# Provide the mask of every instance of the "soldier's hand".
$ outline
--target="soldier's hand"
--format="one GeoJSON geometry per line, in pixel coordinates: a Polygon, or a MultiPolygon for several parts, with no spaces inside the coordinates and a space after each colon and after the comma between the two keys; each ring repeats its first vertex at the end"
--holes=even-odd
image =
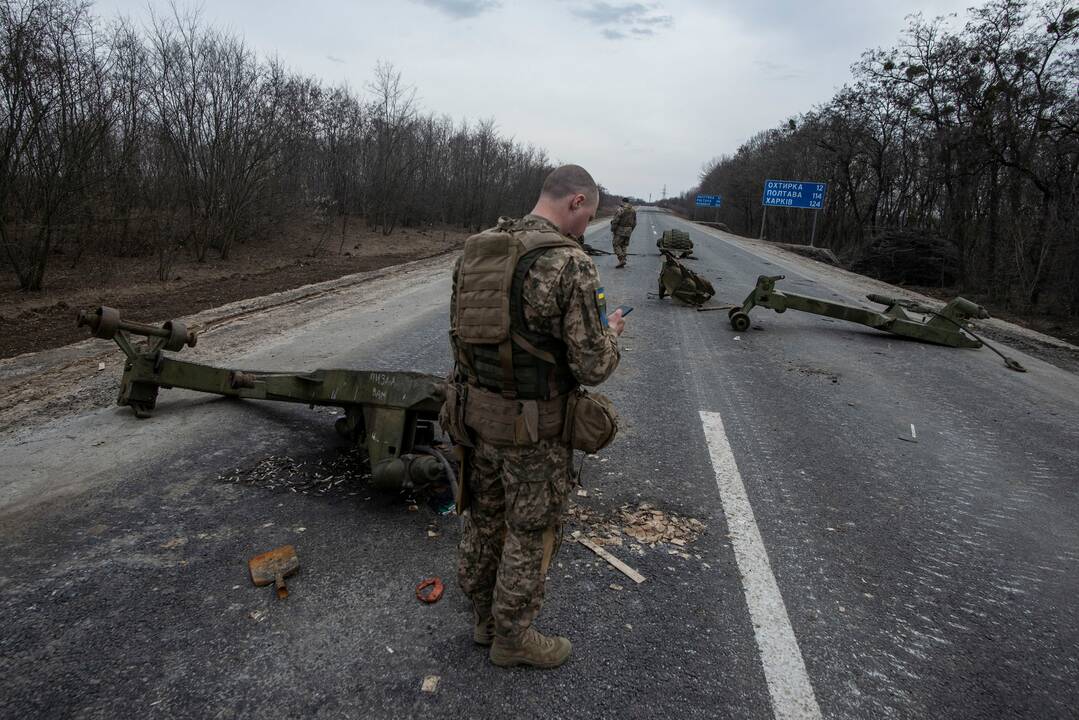
{"type": "Polygon", "coordinates": [[[625,320],[624,320],[621,308],[618,308],[615,312],[608,316],[608,326],[615,332],[616,336],[620,336],[625,328],[625,320]]]}

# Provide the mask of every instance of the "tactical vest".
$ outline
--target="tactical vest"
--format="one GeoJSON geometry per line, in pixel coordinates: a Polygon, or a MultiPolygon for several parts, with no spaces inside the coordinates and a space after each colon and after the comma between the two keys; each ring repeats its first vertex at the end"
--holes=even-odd
{"type": "Polygon", "coordinates": [[[469,238],[466,242],[458,275],[455,279],[457,294],[453,341],[459,368],[464,371],[469,383],[514,399],[549,399],[566,393],[579,385],[569,368],[566,345],[557,338],[530,331],[525,320],[523,290],[525,276],[543,254],[555,247],[580,247],[576,242],[560,233],[544,221],[527,217],[518,221],[501,217],[496,227],[469,238]]]}

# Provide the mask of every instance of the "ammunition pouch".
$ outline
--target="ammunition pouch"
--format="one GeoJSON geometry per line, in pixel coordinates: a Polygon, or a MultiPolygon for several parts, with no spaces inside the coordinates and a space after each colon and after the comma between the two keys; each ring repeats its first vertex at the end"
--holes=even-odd
{"type": "Polygon", "coordinates": [[[570,394],[567,402],[565,426],[563,430],[563,441],[570,445],[575,449],[588,453],[595,453],[604,448],[612,442],[617,434],[619,418],[610,400],[600,393],[590,394],[581,387],[570,394]]]}
{"type": "Polygon", "coordinates": [[[563,395],[547,400],[507,398],[479,387],[469,385],[464,410],[464,425],[466,430],[471,430],[486,443],[497,446],[520,446],[533,445],[544,439],[556,438],[563,434],[565,424],[567,396],[563,395]]]}

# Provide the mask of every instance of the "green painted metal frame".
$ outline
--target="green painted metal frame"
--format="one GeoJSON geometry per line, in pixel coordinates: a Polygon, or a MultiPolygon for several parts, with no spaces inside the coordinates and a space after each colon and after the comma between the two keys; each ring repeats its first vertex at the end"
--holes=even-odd
{"type": "Polygon", "coordinates": [[[444,398],[444,381],[436,376],[416,372],[321,369],[306,373],[235,370],[179,360],[165,354],[166,350],[179,350],[185,345],[194,346],[198,337],[178,323],[167,323],[161,328],[121,321],[116,310],[104,307],[80,314],[78,324],[88,326],[96,337],[114,340],[126,356],[117,404],[131,407],[137,417],[148,417],[155,407],[159,389],[179,388],[241,399],[266,400],[343,408],[345,416],[337,420],[337,431],[355,442],[365,444],[372,467],[430,444],[444,398]],[[130,335],[141,335],[149,338],[145,344],[136,345],[130,335]]]}
{"type": "Polygon", "coordinates": [[[760,276],[755,287],[741,306],[728,311],[732,326],[736,331],[743,331],[749,327],[749,313],[752,308],[760,306],[781,313],[789,309],[830,317],[871,327],[879,330],[925,342],[953,347],[980,348],[983,342],[963,331],[970,318],[989,318],[988,313],[980,306],[963,298],[956,298],[939,309],[907,300],[871,294],[866,297],[873,302],[887,306],[884,312],[777,290],[775,284],[786,276],[774,276],[760,276]]]}

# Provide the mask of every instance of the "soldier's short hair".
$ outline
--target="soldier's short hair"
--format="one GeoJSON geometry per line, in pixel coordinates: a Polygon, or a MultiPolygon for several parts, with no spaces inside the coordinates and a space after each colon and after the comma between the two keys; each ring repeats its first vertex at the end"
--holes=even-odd
{"type": "Polygon", "coordinates": [[[596,183],[590,174],[582,167],[578,165],[568,164],[557,168],[548,175],[543,183],[542,194],[555,199],[560,199],[572,194],[584,194],[590,203],[598,201],[598,191],[596,183]]]}

